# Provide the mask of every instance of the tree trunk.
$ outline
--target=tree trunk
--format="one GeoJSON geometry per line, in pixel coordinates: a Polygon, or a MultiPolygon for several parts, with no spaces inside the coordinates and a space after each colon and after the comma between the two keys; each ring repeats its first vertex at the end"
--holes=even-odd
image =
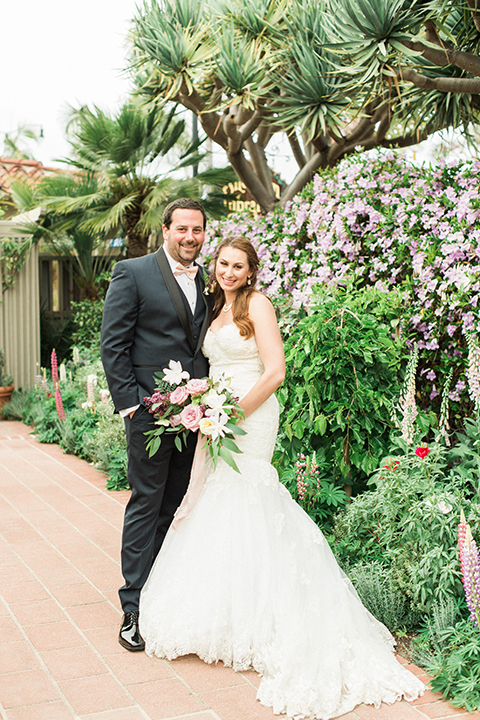
{"type": "Polygon", "coordinates": [[[125,231],[128,244],[127,254],[127,258],[131,258],[140,257],[148,254],[148,234],[146,234],[140,230],[138,224],[141,218],[142,214],[141,208],[137,204],[128,214],[125,223],[125,231]]]}

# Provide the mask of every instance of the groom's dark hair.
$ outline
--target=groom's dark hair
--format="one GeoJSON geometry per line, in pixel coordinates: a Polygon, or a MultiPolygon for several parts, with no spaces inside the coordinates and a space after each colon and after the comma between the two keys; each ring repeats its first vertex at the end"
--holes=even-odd
{"type": "Polygon", "coordinates": [[[167,229],[171,226],[173,212],[177,209],[187,209],[198,210],[202,213],[203,219],[203,229],[205,230],[207,222],[206,212],[200,202],[190,198],[179,198],[168,204],[164,210],[162,223],[167,229]]]}

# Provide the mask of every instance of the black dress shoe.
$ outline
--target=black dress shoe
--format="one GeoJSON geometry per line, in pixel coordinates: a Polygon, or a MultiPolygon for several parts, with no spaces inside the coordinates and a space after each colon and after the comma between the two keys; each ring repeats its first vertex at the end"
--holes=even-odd
{"type": "Polygon", "coordinates": [[[139,612],[136,610],[125,612],[118,639],[120,644],[126,649],[130,651],[143,651],[145,648],[145,643],[139,632],[139,612]]]}

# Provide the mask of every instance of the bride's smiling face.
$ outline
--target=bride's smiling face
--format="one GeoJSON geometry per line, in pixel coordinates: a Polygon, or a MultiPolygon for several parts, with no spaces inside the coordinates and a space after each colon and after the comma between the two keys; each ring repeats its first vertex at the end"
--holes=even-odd
{"type": "Polygon", "coordinates": [[[247,277],[251,274],[247,254],[242,250],[228,246],[222,249],[216,263],[215,273],[216,279],[222,289],[227,293],[234,293],[247,283],[247,277]]]}

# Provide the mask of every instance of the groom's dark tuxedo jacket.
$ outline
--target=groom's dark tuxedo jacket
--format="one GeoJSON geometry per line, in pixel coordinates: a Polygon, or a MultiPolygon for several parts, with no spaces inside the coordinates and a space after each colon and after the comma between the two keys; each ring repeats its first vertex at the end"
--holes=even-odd
{"type": "Polygon", "coordinates": [[[162,247],[156,253],[119,262],[115,265],[105,304],[102,327],[101,356],[116,412],[143,403],[144,397],[152,394],[155,388],[154,374],[167,366],[170,360],[180,361],[184,370],[188,371],[191,377],[200,378],[208,375],[208,363],[201,351],[203,340],[210,322],[211,310],[204,292],[204,283],[201,270],[196,273],[197,303],[193,315],[186,298],[174,277],[162,247]]]}

